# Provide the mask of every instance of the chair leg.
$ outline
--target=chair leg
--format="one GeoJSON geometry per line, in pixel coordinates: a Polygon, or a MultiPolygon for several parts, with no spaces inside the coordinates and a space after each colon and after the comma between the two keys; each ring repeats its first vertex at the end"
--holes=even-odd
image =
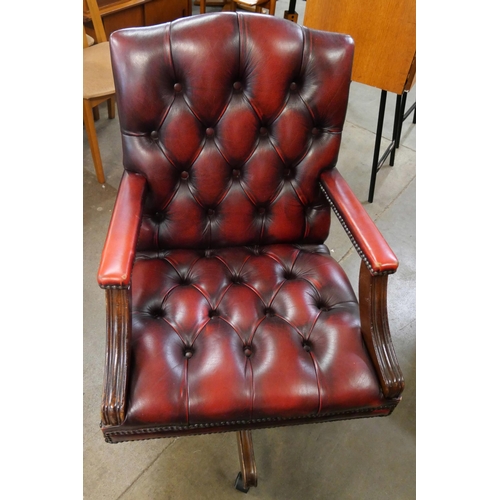
{"type": "Polygon", "coordinates": [[[108,119],[114,119],[115,117],[115,97],[113,96],[107,100],[108,119]]]}
{"type": "Polygon", "coordinates": [[[275,16],[276,6],[276,0],[271,0],[267,3],[267,7],[269,10],[269,15],[275,16]]]}
{"type": "Polygon", "coordinates": [[[100,117],[99,107],[97,106],[96,106],[92,108],[93,117],[94,121],[99,121],[100,117]]]}
{"type": "Polygon", "coordinates": [[[377,173],[381,165],[381,159],[379,158],[381,141],[383,129],[383,125],[385,110],[387,94],[387,90],[382,90],[379,108],[379,112],[378,121],[375,144],[374,153],[371,176],[368,199],[369,203],[373,202],[376,179],[377,173]]]}
{"type": "Polygon", "coordinates": [[[94,122],[92,107],[91,103],[87,100],[83,99],[83,113],[84,123],[94,164],[94,166],[98,182],[102,184],[105,184],[105,179],[99,147],[97,139],[97,135],[94,122]]]}
{"type": "Polygon", "coordinates": [[[241,470],[238,475],[235,482],[235,488],[240,491],[247,493],[251,486],[257,487],[257,473],[252,441],[251,430],[237,431],[237,440],[239,453],[240,465],[241,470]]]}

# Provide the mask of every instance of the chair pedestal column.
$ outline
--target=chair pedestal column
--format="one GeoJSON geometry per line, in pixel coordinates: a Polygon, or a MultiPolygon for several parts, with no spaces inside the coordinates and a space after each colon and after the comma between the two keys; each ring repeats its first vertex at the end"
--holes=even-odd
{"type": "Polygon", "coordinates": [[[250,430],[237,431],[237,440],[239,453],[240,467],[240,472],[239,472],[235,482],[235,488],[240,491],[247,493],[251,486],[257,487],[257,473],[254,455],[252,438],[250,430]]]}

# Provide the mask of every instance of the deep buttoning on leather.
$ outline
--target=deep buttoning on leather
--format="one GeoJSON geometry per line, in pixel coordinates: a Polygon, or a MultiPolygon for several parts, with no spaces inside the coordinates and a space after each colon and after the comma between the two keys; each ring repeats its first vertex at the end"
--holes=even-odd
{"type": "Polygon", "coordinates": [[[303,344],[303,348],[306,352],[310,352],[311,350],[311,345],[309,341],[305,340],[304,339],[302,346],[303,344]]]}

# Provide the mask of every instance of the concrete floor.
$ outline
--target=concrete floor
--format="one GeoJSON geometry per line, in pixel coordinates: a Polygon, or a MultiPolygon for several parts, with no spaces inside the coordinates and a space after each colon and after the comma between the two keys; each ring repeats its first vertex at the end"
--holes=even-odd
{"type": "MultiPolygon", "coordinates": [[[[247,498],[275,499],[398,500],[414,499],[416,495],[416,426],[415,422],[416,322],[415,190],[416,186],[416,127],[409,118],[405,123],[394,167],[385,166],[379,171],[374,203],[367,203],[367,199],[380,94],[378,90],[353,82],[338,167],[381,230],[400,260],[399,272],[389,278],[388,313],[393,340],[406,381],[403,400],[392,415],[386,418],[366,419],[254,431],[253,435],[259,482],[259,487],[250,489],[247,498]]],[[[97,129],[107,182],[102,188],[96,180],[86,136],[83,132],[84,233],[83,324],[84,343],[83,404],[84,496],[87,500],[226,499],[242,499],[244,495],[232,488],[239,467],[235,434],[220,434],[109,445],[104,442],[99,426],[99,416],[105,345],[105,310],[104,293],[96,283],[97,267],[122,170],[118,119],[108,120],[103,106],[97,129]]],[[[327,242],[353,282],[357,283],[359,257],[333,216],[331,234],[327,242]]],[[[389,94],[382,147],[386,147],[391,136],[395,96],[389,94]]],[[[289,1],[279,0],[276,16],[282,17],[289,1]]],[[[304,1],[298,0],[299,24],[303,21],[304,1]]],[[[415,87],[408,96],[408,106],[415,102],[415,87]]]]}

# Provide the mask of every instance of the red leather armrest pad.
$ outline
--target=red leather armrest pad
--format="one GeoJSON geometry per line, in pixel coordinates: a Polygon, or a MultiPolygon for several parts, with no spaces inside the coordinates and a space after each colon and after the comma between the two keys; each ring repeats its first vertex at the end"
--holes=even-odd
{"type": "Polygon", "coordinates": [[[122,287],[130,285],[131,271],[135,255],[135,250],[141,221],[142,201],[146,180],[143,176],[125,171],[120,184],[101,258],[98,274],[98,282],[100,286],[115,286],[122,287]]]}
{"type": "Polygon", "coordinates": [[[331,201],[346,225],[357,245],[368,261],[372,273],[392,273],[396,271],[398,266],[398,260],[369,215],[356,197],[347,183],[336,169],[322,173],[320,180],[331,201]]]}

